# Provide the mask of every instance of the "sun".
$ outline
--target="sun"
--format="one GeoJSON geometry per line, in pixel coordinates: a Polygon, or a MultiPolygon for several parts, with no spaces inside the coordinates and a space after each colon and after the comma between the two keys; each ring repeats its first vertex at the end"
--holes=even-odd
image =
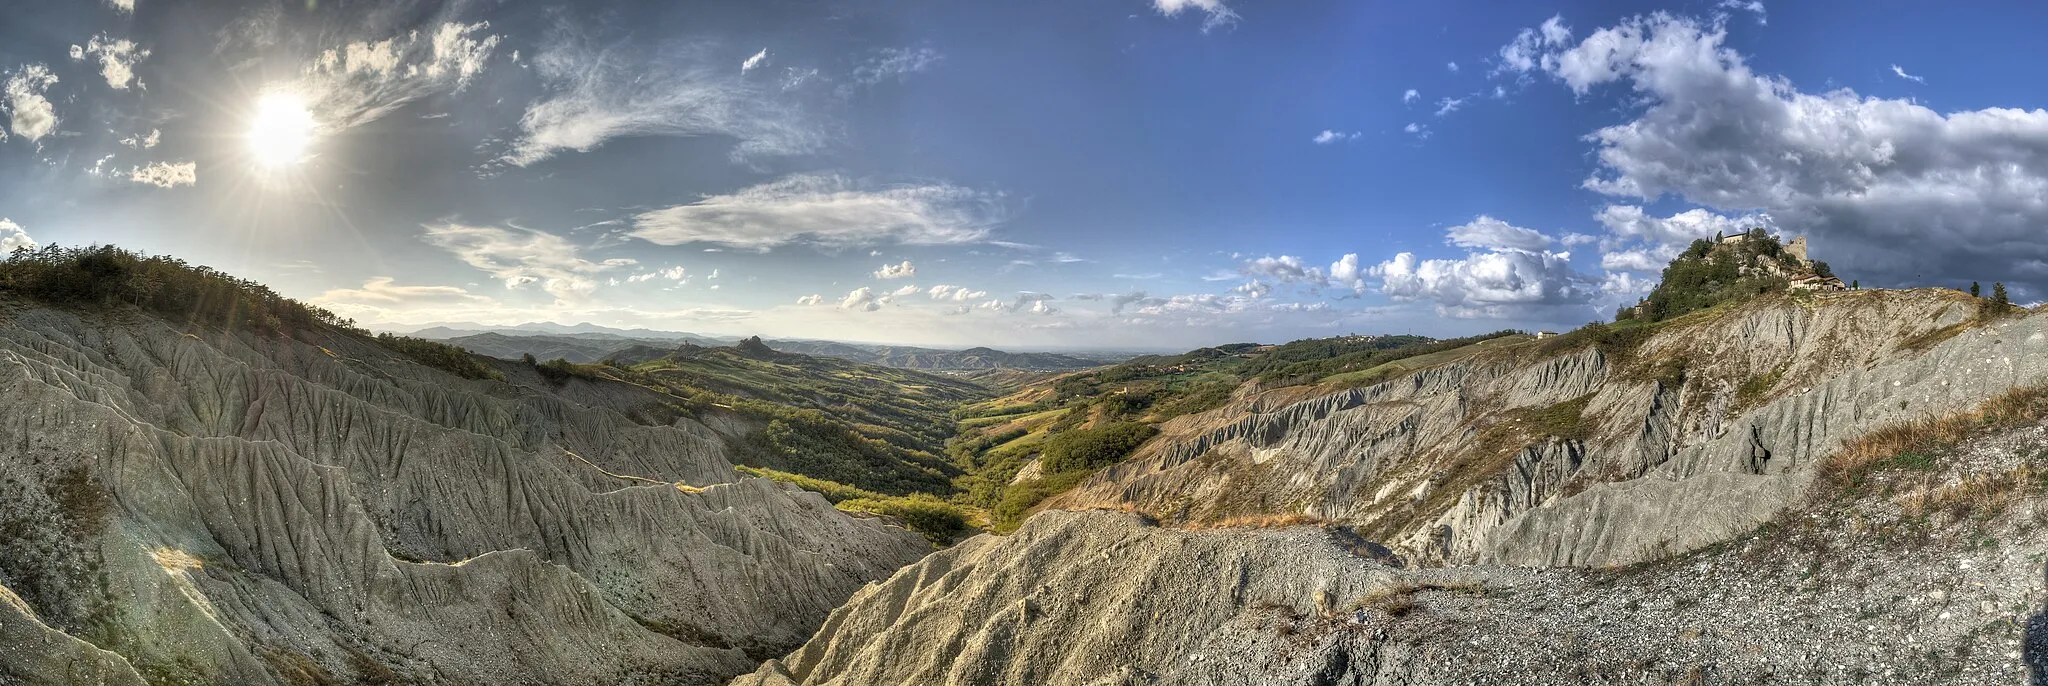
{"type": "Polygon", "coordinates": [[[274,91],[259,98],[245,139],[253,158],[259,165],[269,168],[283,168],[303,161],[313,140],[316,125],[302,98],[295,94],[274,91]]]}

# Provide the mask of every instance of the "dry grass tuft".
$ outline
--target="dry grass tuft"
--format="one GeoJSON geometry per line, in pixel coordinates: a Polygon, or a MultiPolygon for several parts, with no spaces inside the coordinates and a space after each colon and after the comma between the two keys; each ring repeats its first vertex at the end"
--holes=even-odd
{"type": "Polygon", "coordinates": [[[1195,531],[1234,528],[1268,529],[1308,525],[1323,526],[1329,521],[1319,517],[1295,513],[1293,514],[1260,514],[1236,516],[1213,520],[1187,523],[1179,528],[1195,531]]]}
{"type": "Polygon", "coordinates": [[[1957,443],[1984,430],[2011,428],[2040,421],[2048,416],[2048,387],[2015,388],[1979,406],[1976,410],[1939,417],[1926,417],[1884,427],[1851,441],[1823,465],[1822,476],[1836,486],[1852,490],[1860,489],[1869,475],[1880,470],[1930,470],[1936,467],[1936,456],[1952,448],[1957,443]]]}
{"type": "Polygon", "coordinates": [[[1474,581],[1426,582],[1400,581],[1367,594],[1356,603],[1355,609],[1380,610],[1393,617],[1404,616],[1421,606],[1414,596],[1419,593],[1429,591],[1439,591],[1465,595],[1485,595],[1490,592],[1487,586],[1474,581]]]}

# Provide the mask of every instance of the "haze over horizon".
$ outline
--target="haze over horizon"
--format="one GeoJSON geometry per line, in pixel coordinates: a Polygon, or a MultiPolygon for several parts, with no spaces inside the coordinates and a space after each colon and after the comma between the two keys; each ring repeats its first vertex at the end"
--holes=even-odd
{"type": "Polygon", "coordinates": [[[2020,303],[2048,294],[2048,96],[2028,68],[2048,58],[2032,29],[2048,24],[2048,6],[1688,2],[1646,15],[1636,4],[1569,1],[1502,12],[1471,2],[1416,6],[1237,0],[1134,0],[1040,3],[579,3],[567,8],[473,2],[343,3],[109,1],[6,4],[0,55],[0,248],[109,243],[211,265],[382,329],[543,321],[716,334],[1023,349],[1091,347],[1158,350],[1357,333],[1460,335],[1507,328],[1560,329],[1605,317],[1650,290],[1664,264],[1694,239],[1756,226],[1810,238],[1812,255],[1865,287],[2007,283],[2020,303]]]}

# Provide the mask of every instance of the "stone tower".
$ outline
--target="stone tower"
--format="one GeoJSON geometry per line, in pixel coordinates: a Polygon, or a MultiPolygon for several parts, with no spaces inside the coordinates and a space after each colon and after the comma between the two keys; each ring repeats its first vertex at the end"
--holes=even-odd
{"type": "Polygon", "coordinates": [[[1803,236],[1798,236],[1791,240],[1791,242],[1785,246],[1785,251],[1802,262],[1809,262],[1808,252],[1806,238],[1803,236]]]}

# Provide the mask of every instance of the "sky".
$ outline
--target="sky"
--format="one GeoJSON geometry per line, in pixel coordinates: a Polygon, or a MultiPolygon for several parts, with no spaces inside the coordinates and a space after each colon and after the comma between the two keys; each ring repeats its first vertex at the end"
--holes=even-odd
{"type": "Polygon", "coordinates": [[[1420,3],[1319,0],[1048,0],[1041,2],[448,2],[0,1],[0,247],[111,244],[217,267],[381,330],[546,321],[719,334],[1018,349],[1168,349],[1361,333],[1470,334],[1509,328],[1560,330],[1606,317],[1651,289],[1663,265],[1693,239],[1756,227],[1809,240],[1811,254],[1866,288],[2006,282],[2021,303],[2048,295],[2048,44],[2037,40],[2048,10],[2042,3],[1698,2],[1420,3]]]}

